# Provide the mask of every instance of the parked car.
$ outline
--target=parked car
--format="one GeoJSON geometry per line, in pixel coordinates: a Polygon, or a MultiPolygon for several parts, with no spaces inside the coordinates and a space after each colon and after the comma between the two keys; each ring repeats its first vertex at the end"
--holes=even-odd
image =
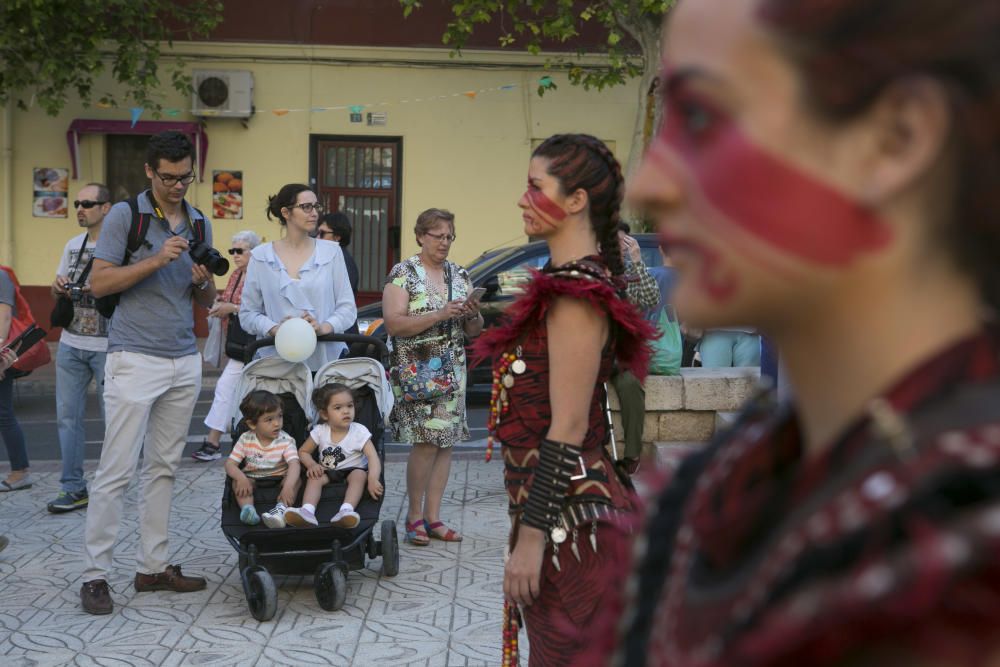
{"type": "MultiPolygon", "coordinates": [[[[545,241],[536,241],[521,245],[494,249],[483,254],[466,266],[474,287],[486,287],[481,306],[486,328],[494,325],[504,310],[522,290],[522,286],[530,277],[530,269],[541,269],[549,260],[549,252],[545,241]]],[[[385,337],[385,332],[381,322],[382,316],[381,301],[358,308],[358,325],[360,332],[364,333],[371,328],[369,335],[385,337]]],[[[490,363],[482,363],[469,369],[467,392],[478,397],[489,396],[492,380],[490,363]]],[[[663,264],[658,249],[658,240],[656,234],[636,234],[635,237],[640,246],[644,263],[651,267],[663,264]]]]}

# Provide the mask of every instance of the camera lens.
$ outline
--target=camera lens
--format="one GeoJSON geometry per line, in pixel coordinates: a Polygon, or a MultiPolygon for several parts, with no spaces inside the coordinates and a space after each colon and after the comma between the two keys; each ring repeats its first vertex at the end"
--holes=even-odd
{"type": "Polygon", "coordinates": [[[206,264],[207,268],[216,275],[221,276],[225,275],[229,269],[229,262],[216,251],[212,248],[209,260],[206,264]]]}
{"type": "Polygon", "coordinates": [[[204,266],[215,275],[222,276],[228,272],[230,266],[228,261],[215,249],[202,243],[195,243],[190,248],[189,252],[193,261],[196,263],[204,266]]]}

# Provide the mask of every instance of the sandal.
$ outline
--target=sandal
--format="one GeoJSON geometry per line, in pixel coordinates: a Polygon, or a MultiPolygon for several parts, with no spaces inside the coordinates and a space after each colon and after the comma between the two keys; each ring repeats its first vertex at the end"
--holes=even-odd
{"type": "Polygon", "coordinates": [[[416,546],[428,546],[430,542],[428,535],[425,529],[425,523],[422,519],[411,523],[407,521],[405,525],[406,530],[404,540],[416,546]]]}
{"type": "Polygon", "coordinates": [[[464,539],[459,533],[449,528],[441,521],[429,523],[425,520],[423,520],[430,538],[448,542],[460,542],[464,539]],[[440,528],[444,528],[446,532],[442,534],[434,532],[440,528]]]}

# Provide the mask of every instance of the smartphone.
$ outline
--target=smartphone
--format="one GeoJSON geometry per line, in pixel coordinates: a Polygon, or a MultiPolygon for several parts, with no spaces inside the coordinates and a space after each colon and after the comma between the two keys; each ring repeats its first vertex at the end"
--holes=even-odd
{"type": "Polygon", "coordinates": [[[46,337],[46,331],[33,325],[32,325],[19,334],[18,336],[7,343],[4,347],[12,349],[17,356],[21,356],[25,352],[46,337]]]}
{"type": "Polygon", "coordinates": [[[474,301],[479,302],[488,290],[484,287],[476,287],[472,292],[466,299],[466,303],[474,301]]]}

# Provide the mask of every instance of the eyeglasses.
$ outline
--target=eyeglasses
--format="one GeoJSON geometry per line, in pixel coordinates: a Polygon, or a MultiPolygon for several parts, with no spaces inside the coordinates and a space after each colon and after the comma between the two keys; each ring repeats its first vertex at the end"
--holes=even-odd
{"type": "Polygon", "coordinates": [[[179,182],[185,185],[192,183],[195,179],[194,173],[189,173],[185,175],[179,176],[168,175],[164,176],[155,170],[153,172],[161,181],[165,186],[170,187],[174,186],[179,182]]]}
{"type": "Polygon", "coordinates": [[[317,213],[321,213],[326,209],[322,204],[309,202],[311,203],[297,204],[288,207],[289,209],[300,208],[304,212],[308,214],[315,210],[317,213]]]}
{"type": "Polygon", "coordinates": [[[246,251],[245,249],[241,248],[231,248],[228,250],[228,254],[233,255],[243,255],[246,251]]]}
{"type": "Polygon", "coordinates": [[[325,230],[320,230],[316,232],[315,236],[319,238],[326,238],[335,236],[335,233],[333,231],[325,230]]]}
{"type": "Polygon", "coordinates": [[[437,242],[444,242],[451,243],[455,241],[457,237],[453,234],[434,234],[429,232],[424,234],[437,242]]]}
{"type": "Polygon", "coordinates": [[[74,208],[80,208],[89,209],[95,206],[102,205],[109,202],[104,201],[82,200],[76,200],[72,203],[74,208]]]}

